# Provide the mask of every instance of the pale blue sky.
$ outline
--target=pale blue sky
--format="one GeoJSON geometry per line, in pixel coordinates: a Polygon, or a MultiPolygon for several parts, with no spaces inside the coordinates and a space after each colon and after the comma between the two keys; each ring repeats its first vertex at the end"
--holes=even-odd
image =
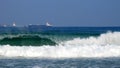
{"type": "Polygon", "coordinates": [[[45,24],[46,20],[55,26],[120,26],[120,0],[0,0],[0,24],[11,24],[15,21],[17,25],[21,26],[29,24],[45,24]]]}

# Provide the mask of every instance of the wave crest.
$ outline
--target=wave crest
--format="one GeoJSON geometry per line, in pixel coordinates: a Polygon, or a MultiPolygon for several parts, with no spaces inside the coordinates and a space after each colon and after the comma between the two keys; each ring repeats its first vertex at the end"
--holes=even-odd
{"type": "Polygon", "coordinates": [[[38,36],[30,35],[22,35],[24,36],[13,37],[9,38],[11,37],[6,37],[0,40],[0,45],[7,45],[8,44],[12,46],[31,46],[29,45],[34,46],[47,45],[55,45],[56,43],[50,39],[48,38],[43,38],[38,36]]]}
{"type": "Polygon", "coordinates": [[[66,45],[120,45],[120,32],[112,32],[114,33],[108,32],[110,33],[102,34],[98,37],[94,37],[84,38],[75,38],[72,40],[66,41],[61,43],[61,44],[66,45]]]}

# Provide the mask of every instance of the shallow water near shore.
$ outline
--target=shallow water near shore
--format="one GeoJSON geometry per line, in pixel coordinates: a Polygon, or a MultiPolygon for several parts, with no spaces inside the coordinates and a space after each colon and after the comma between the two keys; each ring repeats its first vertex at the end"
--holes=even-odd
{"type": "Polygon", "coordinates": [[[4,59],[0,59],[0,67],[3,68],[119,68],[120,66],[120,58],[114,58],[116,57],[112,58],[114,57],[110,58],[78,58],[74,59],[76,58],[62,59],[50,59],[40,58],[42,59],[38,58],[40,59],[33,58],[29,59],[31,58],[27,59],[24,58],[20,59],[12,59],[14,58],[10,59],[11,58],[4,59]]]}

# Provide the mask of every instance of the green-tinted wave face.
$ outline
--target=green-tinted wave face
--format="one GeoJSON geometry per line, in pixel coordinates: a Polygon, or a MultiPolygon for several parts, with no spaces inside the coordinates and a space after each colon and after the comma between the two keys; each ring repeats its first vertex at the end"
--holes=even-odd
{"type": "Polygon", "coordinates": [[[8,44],[14,46],[35,46],[48,45],[54,45],[57,43],[48,38],[43,38],[38,36],[26,35],[22,35],[24,36],[12,37],[13,38],[6,37],[0,40],[0,45],[7,45],[8,44]]]}

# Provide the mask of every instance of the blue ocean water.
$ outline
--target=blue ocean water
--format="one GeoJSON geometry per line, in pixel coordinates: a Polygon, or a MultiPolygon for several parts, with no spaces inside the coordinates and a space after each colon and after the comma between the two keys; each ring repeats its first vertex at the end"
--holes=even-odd
{"type": "Polygon", "coordinates": [[[3,34],[0,35],[0,68],[120,68],[120,27],[51,27],[53,28],[46,29],[39,32],[34,32],[34,31],[26,33],[21,33],[15,34],[11,33],[3,34]]]}
{"type": "Polygon", "coordinates": [[[3,68],[119,68],[120,66],[120,58],[80,58],[76,59],[1,59],[0,62],[0,67],[3,68]]]}

